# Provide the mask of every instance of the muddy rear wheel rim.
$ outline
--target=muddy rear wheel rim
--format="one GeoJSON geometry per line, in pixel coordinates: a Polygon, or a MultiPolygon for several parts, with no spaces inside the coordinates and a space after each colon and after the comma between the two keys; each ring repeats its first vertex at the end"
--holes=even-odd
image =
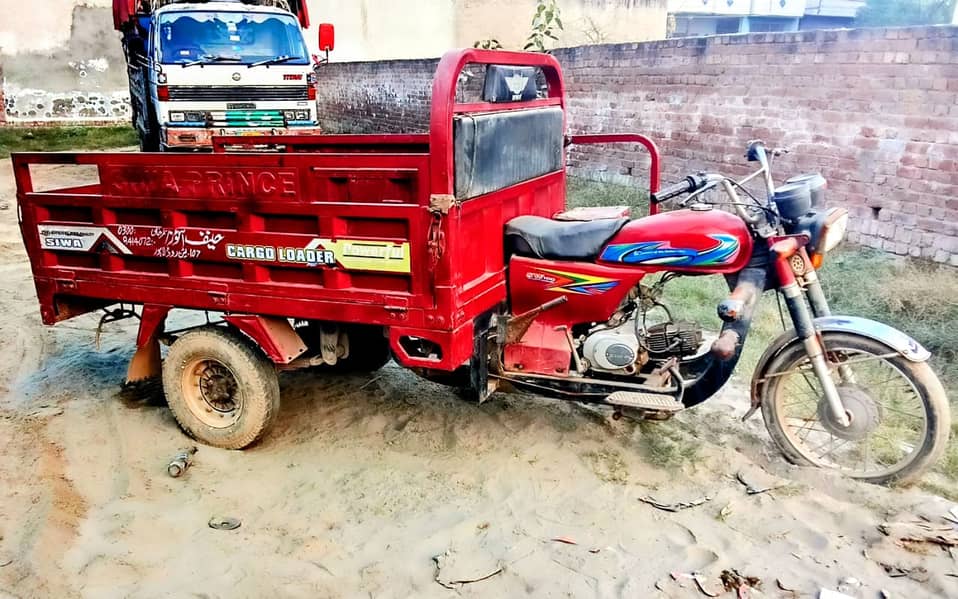
{"type": "Polygon", "coordinates": [[[192,414],[205,425],[217,429],[227,428],[235,424],[241,416],[244,405],[242,392],[235,376],[226,364],[214,358],[204,357],[194,359],[188,362],[183,369],[182,384],[183,394],[187,405],[192,414]]]}
{"type": "MultiPolygon", "coordinates": [[[[910,377],[886,356],[875,355],[857,348],[829,347],[828,353],[830,370],[842,396],[843,388],[856,407],[855,412],[858,417],[866,416],[877,420],[857,433],[842,434],[834,429],[835,424],[827,421],[827,407],[823,407],[824,394],[807,357],[803,355],[789,364],[777,383],[773,399],[776,403],[776,418],[789,443],[803,457],[816,466],[836,469],[856,478],[868,478],[890,475],[905,468],[918,454],[928,435],[928,419],[921,394],[910,377]],[[854,372],[855,383],[842,382],[838,367],[844,364],[854,372]],[[862,410],[863,393],[875,404],[862,410]]],[[[852,427],[861,427],[862,423],[853,421],[852,427]]]]}

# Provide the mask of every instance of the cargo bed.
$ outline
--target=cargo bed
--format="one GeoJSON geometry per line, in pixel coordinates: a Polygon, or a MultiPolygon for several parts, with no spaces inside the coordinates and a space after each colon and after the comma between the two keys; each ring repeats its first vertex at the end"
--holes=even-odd
{"type": "MultiPolygon", "coordinates": [[[[523,214],[551,216],[565,207],[564,100],[561,73],[552,56],[470,50],[448,53],[439,64],[434,87],[429,135],[349,135],[290,140],[287,153],[140,154],[128,153],[16,154],[14,158],[23,237],[31,260],[44,323],[49,324],[120,302],[146,306],[159,329],[169,308],[184,308],[251,317],[356,323],[386,327],[395,358],[404,365],[452,370],[468,361],[473,352],[472,322],[507,299],[502,233],[506,221],[523,214]],[[513,94],[487,101],[456,103],[458,75],[469,64],[530,65],[543,91],[513,94]],[[46,164],[95,166],[99,183],[54,190],[34,190],[30,167],[46,164]],[[418,356],[403,340],[428,340],[440,349],[418,356]]],[[[156,337],[156,331],[141,330],[141,343],[156,337]]],[[[287,356],[270,356],[281,364],[287,356]]]]}

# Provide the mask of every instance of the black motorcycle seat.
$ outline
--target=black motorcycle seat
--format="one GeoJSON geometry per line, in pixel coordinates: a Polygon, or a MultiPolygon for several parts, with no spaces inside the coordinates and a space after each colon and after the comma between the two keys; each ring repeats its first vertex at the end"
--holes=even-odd
{"type": "Polygon", "coordinates": [[[581,222],[571,221],[559,221],[536,216],[520,216],[508,222],[505,229],[505,248],[507,255],[516,255],[541,259],[590,261],[595,260],[606,243],[613,237],[629,222],[628,218],[594,220],[581,222]]]}

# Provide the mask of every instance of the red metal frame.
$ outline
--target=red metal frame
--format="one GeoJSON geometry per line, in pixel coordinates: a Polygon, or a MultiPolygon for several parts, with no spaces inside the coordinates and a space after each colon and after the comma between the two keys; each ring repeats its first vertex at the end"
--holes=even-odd
{"type": "MultiPolygon", "coordinates": [[[[453,116],[468,111],[503,112],[564,105],[562,76],[557,62],[549,55],[469,50],[446,54],[436,71],[430,135],[309,136],[218,140],[216,154],[135,154],[131,153],[17,154],[13,159],[18,188],[22,232],[31,261],[44,323],[51,324],[111,303],[157,304],[225,313],[282,364],[290,356],[261,325],[264,318],[297,318],[373,324],[389,327],[392,346],[402,364],[452,371],[469,360],[473,346],[473,320],[506,301],[507,288],[502,233],[505,222],[525,213],[549,218],[565,206],[565,168],[464,202],[452,202],[444,214],[432,210],[436,200],[453,194],[453,116]],[[550,86],[548,98],[538,101],[495,104],[456,103],[456,85],[463,67],[472,63],[540,66],[550,86]],[[96,167],[100,183],[46,191],[35,191],[29,168],[39,164],[88,165],[96,167]],[[407,337],[429,339],[441,347],[441,357],[434,360],[406,355],[400,342],[407,337]],[[232,143],[282,143],[286,153],[223,153],[232,143]],[[378,261],[370,265],[367,246],[373,247],[378,261]],[[326,262],[327,251],[335,251],[335,264],[326,262]]],[[[164,318],[154,317],[140,329],[141,343],[151,347],[164,318]]]]}
{"type": "MultiPolygon", "coordinates": [[[[573,145],[589,145],[619,143],[637,143],[643,145],[648,152],[650,157],[649,186],[649,193],[654,194],[659,190],[661,173],[661,157],[657,146],[652,139],[642,134],[628,133],[624,134],[585,134],[569,136],[569,143],[573,145]]],[[[650,215],[658,214],[658,206],[650,201],[650,215]]]]}
{"type": "Polygon", "coordinates": [[[453,117],[457,114],[476,112],[498,112],[514,110],[524,110],[547,106],[561,106],[565,112],[565,87],[560,65],[553,55],[471,49],[447,53],[440,61],[433,84],[430,126],[431,188],[433,194],[454,194],[453,117]],[[461,104],[456,102],[456,93],[460,74],[468,64],[492,64],[539,67],[546,79],[549,90],[547,98],[531,102],[498,104],[482,103],[461,104]]]}

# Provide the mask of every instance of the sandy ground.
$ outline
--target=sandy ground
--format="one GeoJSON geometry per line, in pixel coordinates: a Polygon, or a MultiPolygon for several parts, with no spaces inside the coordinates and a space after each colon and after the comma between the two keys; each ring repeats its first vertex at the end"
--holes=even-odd
{"type": "MultiPolygon", "coordinates": [[[[166,462],[189,443],[165,408],[119,392],[135,335],[131,324],[110,325],[98,352],[92,340],[96,319],[88,316],[48,329],[41,326],[29,269],[16,226],[15,192],[8,160],[0,163],[0,273],[0,548],[0,597],[536,597],[705,597],[689,579],[669,574],[702,571],[704,585],[720,591],[719,575],[730,568],[762,581],[752,597],[816,597],[821,588],[842,589],[851,597],[958,597],[958,562],[936,544],[903,544],[878,532],[879,523],[927,518],[939,525],[952,504],[914,489],[893,491],[788,466],[770,444],[759,417],[743,425],[737,421],[748,403],[741,388],[668,423],[644,424],[611,420],[607,413],[530,396],[497,396],[479,407],[392,364],[373,377],[314,377],[304,372],[282,375],[283,408],[276,427],[262,444],[241,453],[200,447],[195,466],[180,480],[165,475],[166,462]],[[737,475],[757,481],[772,478],[790,483],[784,489],[748,496],[737,475]],[[647,495],[665,503],[712,497],[707,503],[673,514],[639,501],[647,495]],[[213,516],[238,517],[243,526],[227,533],[206,526],[213,516]],[[911,571],[909,576],[889,577],[881,563],[911,571]],[[481,582],[455,584],[496,573],[481,582]]],[[[50,186],[69,182],[74,174],[57,167],[43,175],[50,186]]]]}

